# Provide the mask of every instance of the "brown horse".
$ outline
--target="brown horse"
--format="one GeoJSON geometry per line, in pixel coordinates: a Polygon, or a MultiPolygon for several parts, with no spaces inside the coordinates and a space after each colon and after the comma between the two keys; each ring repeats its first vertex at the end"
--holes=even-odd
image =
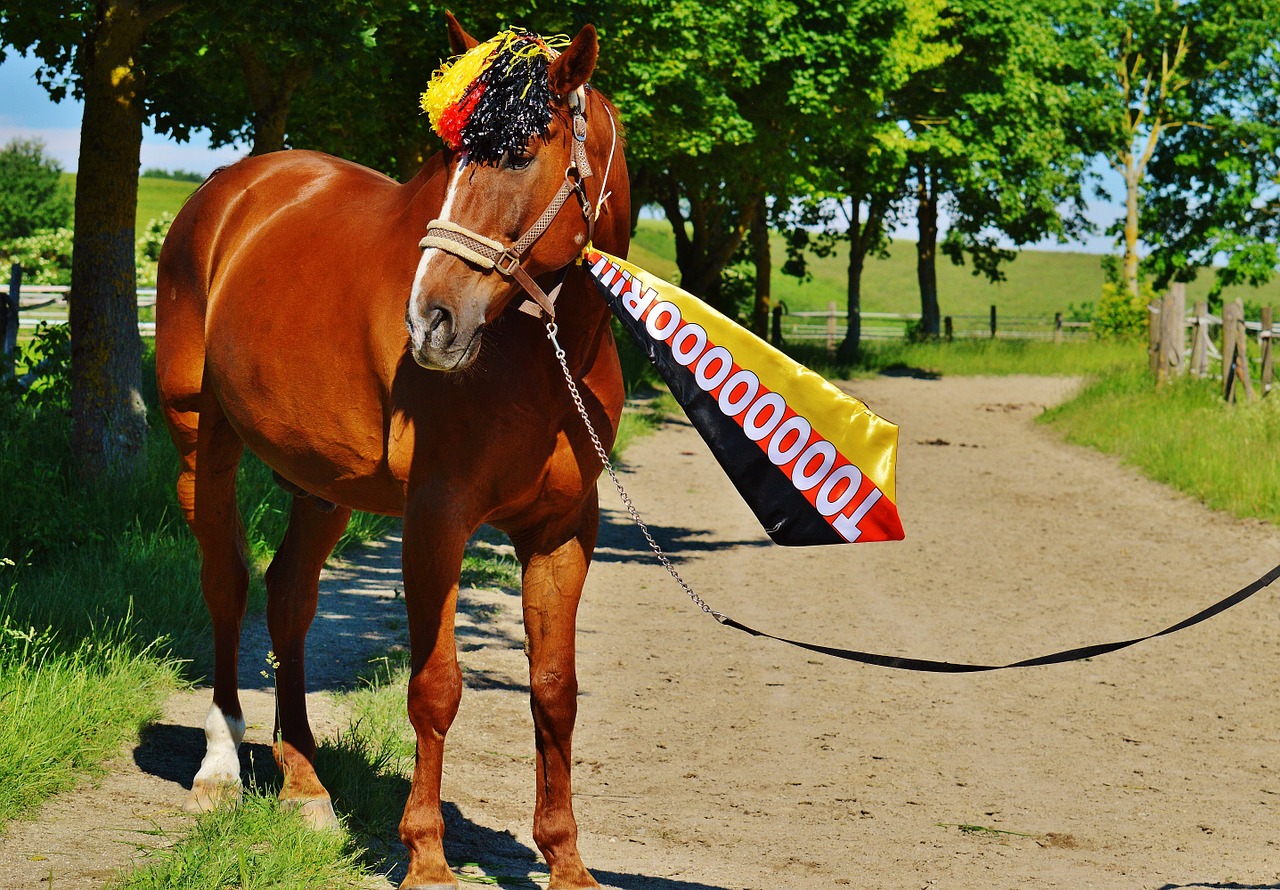
{"type": "MultiPolygon", "coordinates": [[[[202,551],[202,592],[212,617],[215,651],[213,704],[205,724],[207,750],[186,806],[202,811],[241,794],[237,748],[245,731],[237,685],[238,645],[249,575],[233,480],[243,447],[250,447],[295,492],[288,530],[266,574],[269,630],[278,662],[275,756],[285,778],[281,794],[318,827],[334,823],[333,805],[313,766],[316,747],[305,706],[304,640],[317,605],[318,574],[354,509],[403,516],[403,573],[412,652],[407,711],[417,736],[416,765],[400,833],[412,857],[403,888],[457,884],[443,856],[440,787],[444,738],[459,706],[462,684],[453,635],[463,545],[483,522],[509,534],[520,561],[536,748],[534,838],[550,867],[552,887],[597,886],[579,857],[571,796],[571,740],[576,714],[575,615],[597,535],[599,461],[567,389],[542,321],[518,310],[513,279],[441,248],[418,246],[429,223],[442,220],[508,245],[539,218],[577,165],[596,172],[523,254],[523,268],[546,285],[581,253],[593,217],[595,243],[624,255],[630,239],[627,176],[614,112],[603,97],[583,86],[594,69],[598,42],[590,25],[548,66],[553,118],[545,141],[534,140],[525,156],[482,167],[449,150],[435,156],[405,185],[343,160],[302,150],[248,158],[210,177],[175,219],[160,260],[157,314],[157,367],[162,406],[181,459],[178,498],[202,551]],[[590,210],[611,189],[599,213],[590,210]]],[[[593,423],[609,447],[620,415],[624,392],[607,310],[580,268],[570,267],[556,304],[559,340],[593,423]]],[[[450,38],[457,53],[477,44],[449,17],[450,38]]]]}

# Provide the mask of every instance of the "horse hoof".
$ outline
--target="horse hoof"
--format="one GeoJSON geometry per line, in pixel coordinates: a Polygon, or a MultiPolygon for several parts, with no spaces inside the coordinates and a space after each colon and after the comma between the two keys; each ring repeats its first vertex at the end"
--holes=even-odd
{"type": "Polygon", "coordinates": [[[309,799],[283,800],[281,802],[285,807],[298,810],[303,821],[311,828],[318,831],[336,831],[341,830],[341,824],[338,819],[330,799],[326,798],[313,798],[309,799]]]}
{"type": "Polygon", "coordinates": [[[210,780],[196,779],[182,808],[185,812],[197,814],[211,811],[221,806],[238,804],[243,799],[243,785],[238,779],[210,780]]]}

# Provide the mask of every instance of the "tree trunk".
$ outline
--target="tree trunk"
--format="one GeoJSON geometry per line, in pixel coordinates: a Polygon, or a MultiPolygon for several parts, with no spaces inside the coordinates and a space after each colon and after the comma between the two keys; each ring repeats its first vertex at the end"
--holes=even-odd
{"type": "Polygon", "coordinates": [[[849,228],[849,259],[847,279],[847,323],[846,334],[837,351],[837,359],[843,363],[854,363],[860,358],[861,323],[860,314],[861,276],[863,271],[865,254],[860,224],[858,218],[858,201],[852,198],[853,206],[849,228]]]}
{"type": "Polygon", "coordinates": [[[757,336],[764,338],[768,336],[769,315],[771,307],[771,257],[766,202],[761,200],[752,221],[750,236],[755,274],[755,292],[752,317],[752,330],[757,336]]]}
{"type": "Polygon", "coordinates": [[[1126,189],[1126,216],[1124,230],[1123,274],[1126,288],[1134,298],[1139,297],[1139,261],[1138,250],[1139,228],[1139,173],[1134,167],[1132,157],[1128,157],[1124,174],[1126,189]]]}
{"type": "Polygon", "coordinates": [[[254,139],[250,155],[258,155],[284,149],[290,105],[294,92],[311,78],[311,65],[291,58],[280,74],[272,72],[251,44],[241,43],[236,47],[241,63],[242,72],[253,109],[252,115],[254,139]]]}
{"type": "Polygon", "coordinates": [[[722,300],[721,273],[743,242],[762,198],[757,197],[734,211],[735,216],[727,226],[723,224],[724,207],[719,203],[719,195],[708,197],[686,194],[690,213],[687,222],[681,207],[681,185],[672,178],[665,183],[659,201],[672,227],[676,250],[676,260],[681,276],[680,287],[699,297],[730,318],[736,317],[736,307],[722,300]]]}
{"type": "Polygon", "coordinates": [[[928,162],[923,160],[918,166],[917,205],[917,218],[919,233],[917,245],[917,274],[921,304],[921,322],[919,332],[923,337],[936,338],[940,335],[941,320],[938,299],[936,261],[938,228],[938,217],[936,184],[930,174],[928,162]]]}
{"type": "Polygon", "coordinates": [[[147,428],[145,407],[141,395],[141,342],[137,326],[135,249],[135,222],[143,117],[140,78],[134,59],[148,23],[141,7],[130,0],[105,0],[97,5],[97,20],[82,49],[84,106],[76,190],[70,314],[72,357],[72,447],[78,471],[84,479],[131,470],[144,459],[147,428]]]}

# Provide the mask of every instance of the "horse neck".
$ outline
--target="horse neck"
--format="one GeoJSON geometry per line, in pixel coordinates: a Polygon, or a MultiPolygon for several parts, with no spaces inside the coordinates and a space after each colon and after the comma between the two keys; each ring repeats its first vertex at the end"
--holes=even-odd
{"type": "MultiPolygon", "coordinates": [[[[594,205],[598,205],[606,193],[610,196],[604,202],[594,228],[593,245],[603,251],[622,258],[628,254],[631,231],[630,206],[628,170],[623,153],[623,141],[616,113],[601,94],[589,90],[588,114],[600,124],[592,127],[589,139],[600,140],[601,150],[591,158],[593,177],[586,180],[588,193],[594,205]]],[[[557,321],[561,328],[566,328],[563,320],[574,319],[574,328],[582,339],[581,346],[584,355],[608,335],[611,312],[584,268],[581,277],[581,286],[567,289],[562,302],[557,308],[557,321]]],[[[576,352],[566,344],[571,354],[576,352]]]]}

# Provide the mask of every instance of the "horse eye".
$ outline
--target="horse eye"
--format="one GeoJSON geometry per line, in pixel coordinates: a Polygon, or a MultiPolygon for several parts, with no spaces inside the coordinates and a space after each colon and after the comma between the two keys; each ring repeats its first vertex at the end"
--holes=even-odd
{"type": "Polygon", "coordinates": [[[508,152],[504,159],[504,166],[512,170],[522,170],[528,167],[533,159],[533,155],[522,150],[517,152],[508,152]]]}

